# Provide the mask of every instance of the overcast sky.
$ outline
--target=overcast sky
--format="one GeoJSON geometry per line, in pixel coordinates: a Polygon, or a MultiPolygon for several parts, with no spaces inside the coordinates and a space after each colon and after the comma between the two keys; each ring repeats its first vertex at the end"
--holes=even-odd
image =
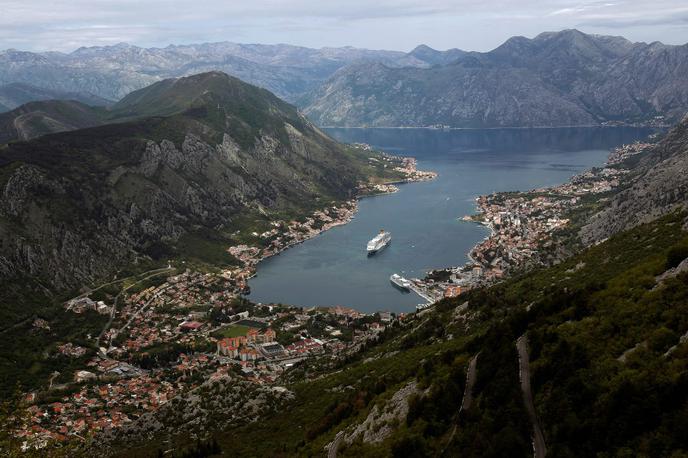
{"type": "Polygon", "coordinates": [[[521,35],[532,37],[543,31],[577,28],[587,33],[622,35],[634,41],[660,41],[672,44],[688,43],[688,0],[617,0],[595,1],[553,0],[202,0],[161,1],[153,0],[0,0],[0,49],[47,50],[71,51],[81,46],[104,45],[125,42],[147,47],[201,42],[228,41],[247,43],[285,43],[314,47],[349,45],[359,47],[408,51],[422,42],[440,50],[455,47],[467,50],[485,51],[497,46],[510,36],[521,35]]]}

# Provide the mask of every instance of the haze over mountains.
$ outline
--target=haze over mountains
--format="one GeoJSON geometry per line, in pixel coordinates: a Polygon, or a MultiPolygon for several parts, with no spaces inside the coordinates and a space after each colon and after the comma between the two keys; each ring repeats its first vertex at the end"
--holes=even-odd
{"type": "Polygon", "coordinates": [[[149,48],[143,48],[123,43],[111,46],[80,48],[69,54],[54,52],[36,53],[11,50],[0,52],[0,85],[18,81],[57,91],[88,92],[110,100],[118,100],[130,92],[166,78],[185,76],[213,70],[223,71],[250,83],[266,88],[280,97],[289,100],[315,87],[343,66],[356,61],[377,61],[392,65],[408,65],[429,66],[438,58],[433,52],[428,53],[429,63],[422,57],[395,51],[377,51],[347,47],[313,49],[283,44],[276,45],[242,44],[223,42],[149,48]]]}

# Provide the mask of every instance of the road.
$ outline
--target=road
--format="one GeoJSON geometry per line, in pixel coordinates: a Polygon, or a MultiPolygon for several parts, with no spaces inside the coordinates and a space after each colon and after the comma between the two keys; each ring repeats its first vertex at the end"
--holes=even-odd
{"type": "Polygon", "coordinates": [[[99,335],[96,342],[96,345],[99,349],[101,345],[101,339],[110,327],[114,319],[116,313],[117,305],[124,293],[138,284],[155,276],[175,270],[172,266],[167,268],[162,268],[154,269],[138,275],[146,275],[145,277],[138,280],[127,287],[122,289],[116,297],[114,302],[112,308],[108,321],[99,335]]]}
{"type": "Polygon", "coordinates": [[[545,441],[536,413],[534,405],[530,382],[529,358],[527,346],[527,338],[525,334],[517,339],[516,344],[519,362],[519,375],[524,402],[528,413],[529,418],[533,427],[533,446],[535,458],[544,458],[547,452],[545,441]]]}
{"type": "Polygon", "coordinates": [[[471,360],[469,364],[467,372],[466,383],[461,406],[459,412],[470,409],[473,399],[473,388],[477,377],[477,373],[476,369],[477,365],[478,354],[476,354],[471,360]]]}
{"type": "Polygon", "coordinates": [[[479,354],[478,352],[470,361],[468,366],[464,391],[461,404],[457,416],[457,421],[454,425],[452,431],[441,452],[437,456],[441,457],[445,456],[446,451],[453,441],[458,428],[458,424],[461,420],[461,413],[466,410],[470,409],[473,401],[473,390],[477,376],[477,359],[479,354]]]}
{"type": "Polygon", "coordinates": [[[128,321],[117,331],[117,335],[123,331],[130,326],[134,319],[144,312],[149,305],[150,305],[152,301],[159,297],[165,291],[171,287],[167,286],[156,293],[140,308],[134,313],[132,315],[128,321]]]}

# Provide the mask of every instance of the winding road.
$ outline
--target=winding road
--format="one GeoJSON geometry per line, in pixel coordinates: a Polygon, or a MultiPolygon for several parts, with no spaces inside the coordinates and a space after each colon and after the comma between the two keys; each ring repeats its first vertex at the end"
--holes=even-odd
{"type": "MultiPolygon", "coordinates": [[[[104,335],[111,326],[116,313],[118,303],[125,292],[138,284],[155,276],[175,270],[172,266],[165,268],[160,268],[147,271],[138,275],[137,277],[144,275],[146,276],[140,279],[128,286],[122,289],[116,297],[112,307],[108,321],[98,336],[96,342],[96,346],[100,348],[102,339],[104,335]]],[[[91,290],[87,295],[96,290],[91,290]]],[[[106,285],[101,285],[98,289],[106,285]]]]}
{"type": "Polygon", "coordinates": [[[465,389],[464,392],[461,406],[459,411],[459,415],[462,411],[470,409],[473,399],[473,388],[475,384],[476,380],[476,369],[477,365],[478,353],[470,360],[467,372],[465,389]]]}
{"type": "Polygon", "coordinates": [[[478,352],[470,361],[468,366],[464,391],[461,404],[457,416],[457,421],[454,425],[452,431],[441,452],[437,456],[442,457],[444,456],[449,446],[453,441],[458,428],[458,425],[461,419],[461,415],[463,411],[470,409],[473,401],[473,390],[477,375],[476,376],[478,352]]]}
{"type": "Polygon", "coordinates": [[[527,338],[525,334],[517,339],[516,344],[519,362],[519,377],[524,401],[528,414],[530,420],[533,427],[533,446],[535,458],[545,458],[547,451],[544,436],[538,421],[534,405],[530,382],[529,356],[527,346],[527,338]]]}

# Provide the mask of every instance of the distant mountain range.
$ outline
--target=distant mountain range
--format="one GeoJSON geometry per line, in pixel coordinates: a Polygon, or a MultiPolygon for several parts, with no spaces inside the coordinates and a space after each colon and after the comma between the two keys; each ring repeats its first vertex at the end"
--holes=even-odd
{"type": "MultiPolygon", "coordinates": [[[[46,52],[38,53],[10,50],[0,52],[0,85],[19,82],[57,91],[90,93],[109,100],[117,100],[130,92],[166,78],[186,76],[209,71],[222,71],[269,90],[284,99],[291,100],[316,87],[339,69],[354,62],[369,61],[382,62],[390,66],[407,65],[425,67],[450,60],[458,50],[442,52],[421,46],[410,53],[361,49],[351,47],[314,49],[283,44],[274,45],[242,44],[221,42],[154,48],[143,48],[123,43],[111,46],[80,48],[71,53],[46,52]]],[[[6,105],[6,110],[18,106],[6,105]]],[[[40,100],[33,98],[24,101],[40,100]]]]}
{"type": "Polygon", "coordinates": [[[0,129],[6,139],[37,138],[0,145],[0,235],[0,279],[27,277],[41,280],[55,290],[88,284],[141,257],[157,259],[178,256],[202,260],[204,251],[212,255],[214,263],[232,262],[224,250],[241,219],[243,227],[277,212],[283,215],[311,210],[335,200],[351,197],[364,174],[369,154],[358,153],[324,135],[290,105],[268,92],[217,71],[184,78],[165,80],[132,93],[108,110],[88,107],[78,102],[33,102],[0,117],[0,129]],[[43,135],[56,129],[64,132],[43,135]]]}
{"type": "MultiPolygon", "coordinates": [[[[339,70],[329,80],[300,100],[306,114],[320,126],[417,126],[442,125],[457,127],[541,126],[595,125],[607,122],[646,122],[663,115],[671,122],[679,120],[688,109],[688,46],[671,46],[658,43],[633,43],[621,37],[588,35],[576,30],[566,30],[561,32],[543,33],[532,39],[513,37],[491,52],[453,52],[449,62],[428,68],[409,67],[397,68],[382,63],[348,66],[339,70]]],[[[423,56],[428,51],[416,50],[423,56]]]]}
{"type": "Polygon", "coordinates": [[[11,85],[0,89],[0,111],[7,111],[29,101],[52,99],[71,99],[90,105],[103,105],[160,80],[211,71],[223,71],[247,82],[267,89],[284,99],[297,104],[316,124],[324,126],[400,126],[500,127],[591,125],[622,122],[663,122],[672,123],[680,119],[688,106],[688,45],[672,46],[659,43],[633,43],[621,37],[588,35],[576,30],[541,33],[535,38],[514,37],[490,52],[470,52],[454,49],[439,51],[422,44],[410,52],[359,49],[350,47],[313,49],[283,44],[274,45],[240,44],[227,42],[148,48],[122,44],[111,46],[81,48],[69,54],[55,52],[35,53],[12,50],[0,52],[0,85],[11,85]]]}

